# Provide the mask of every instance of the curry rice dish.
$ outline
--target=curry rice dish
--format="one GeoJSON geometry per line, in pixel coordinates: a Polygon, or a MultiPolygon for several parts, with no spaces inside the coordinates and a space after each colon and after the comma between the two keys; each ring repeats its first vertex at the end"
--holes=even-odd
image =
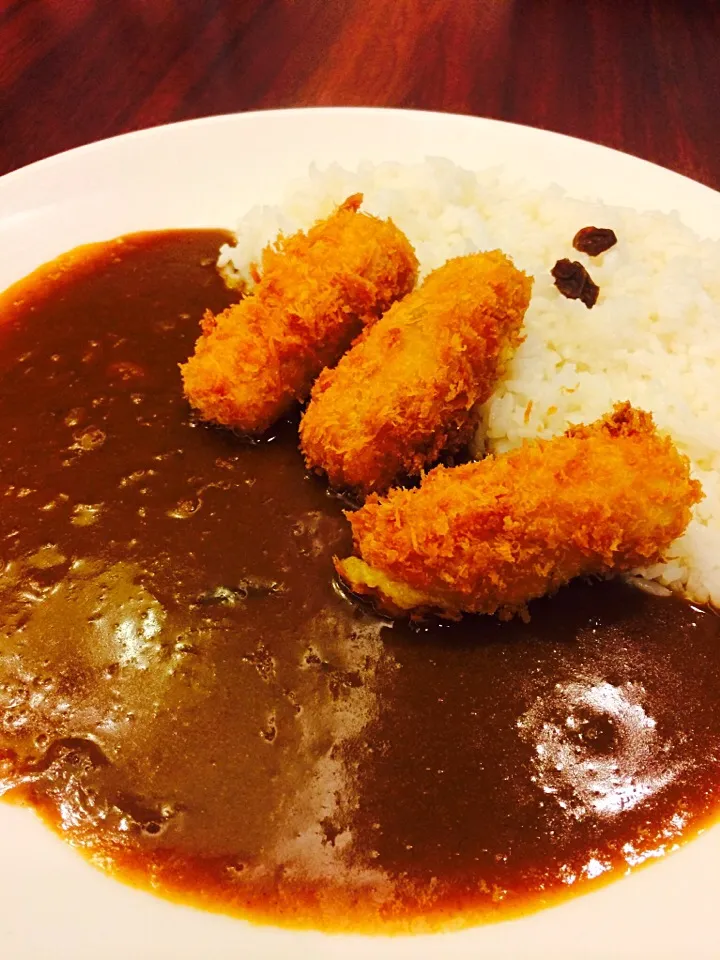
{"type": "MultiPolygon", "coordinates": [[[[620,581],[575,581],[549,598],[529,601],[529,621],[472,615],[458,621],[390,619],[345,597],[332,581],[332,560],[353,554],[350,525],[322,477],[308,473],[298,446],[297,412],[282,419],[257,443],[193,417],[182,394],[177,366],[192,354],[203,314],[221,315],[236,299],[209,263],[230,237],[217,231],[169,231],[96,245],[25,281],[3,300],[0,407],[3,424],[3,624],[0,645],[0,783],[7,800],[29,804],[92,861],[129,881],[192,904],[276,924],[374,932],[414,932],[503,919],[588,890],[674,848],[709,825],[717,814],[720,666],[717,616],[676,596],[652,596],[620,581]]],[[[641,414],[629,408],[622,415],[668,458],[678,479],[677,516],[658,539],[659,551],[700,495],[684,461],[641,414]]],[[[406,497],[423,498],[434,472],[406,497]]],[[[441,469],[452,478],[477,465],[441,469]]]]}

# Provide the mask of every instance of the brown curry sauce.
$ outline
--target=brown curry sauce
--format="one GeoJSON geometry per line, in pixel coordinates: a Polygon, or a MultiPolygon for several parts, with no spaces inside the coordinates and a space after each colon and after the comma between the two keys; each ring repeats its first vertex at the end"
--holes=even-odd
{"type": "Polygon", "coordinates": [[[391,624],[348,602],[333,586],[331,557],[351,547],[341,505],[303,466],[292,421],[257,445],[194,421],[182,396],[177,364],[191,352],[203,309],[219,310],[232,299],[212,266],[224,233],[171,230],[96,246],[14,287],[3,301],[0,334],[0,516],[2,625],[0,629],[0,793],[34,807],[90,860],[121,877],[182,901],[273,923],[376,932],[416,930],[506,918],[587,889],[673,849],[705,827],[717,811],[720,743],[720,620],[675,598],[650,597],[618,583],[577,584],[532,606],[530,624],[469,617],[460,623],[391,624]]]}

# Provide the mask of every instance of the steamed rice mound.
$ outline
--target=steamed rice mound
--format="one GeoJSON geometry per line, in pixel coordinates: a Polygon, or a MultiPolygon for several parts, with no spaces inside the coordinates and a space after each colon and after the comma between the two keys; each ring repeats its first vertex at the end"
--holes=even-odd
{"type": "Polygon", "coordinates": [[[365,210],[380,217],[391,217],[416,248],[421,277],[450,258],[481,250],[502,249],[520,269],[535,277],[532,300],[525,317],[524,338],[508,368],[507,374],[481,412],[477,449],[504,453],[526,440],[560,435],[572,424],[594,422],[617,402],[627,401],[652,413],[659,430],[667,432],[692,464],[692,475],[701,482],[705,494],[684,534],[672,543],[660,561],[640,570],[643,575],[701,602],[720,603],[720,420],[720,241],[699,238],[674,215],[642,212],[571,199],[558,187],[538,191],[489,171],[466,171],[443,159],[413,165],[364,163],[355,172],[332,166],[291,184],[280,207],[255,207],[239,222],[237,245],[222,250],[218,266],[237,283],[248,281],[247,266],[280,228],[287,234],[330,212],[343,197],[362,190],[365,210]],[[594,309],[564,298],[555,288],[549,269],[562,257],[582,261],[601,290],[594,309]],[[571,248],[576,230],[590,224],[615,230],[618,245],[592,259],[571,248]]]}

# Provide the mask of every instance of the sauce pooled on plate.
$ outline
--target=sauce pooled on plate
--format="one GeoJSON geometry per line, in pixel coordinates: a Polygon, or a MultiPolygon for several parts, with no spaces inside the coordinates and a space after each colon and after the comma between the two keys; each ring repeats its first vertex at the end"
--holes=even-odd
{"type": "Polygon", "coordinates": [[[341,503],[303,469],[294,422],[281,423],[266,441],[255,443],[195,422],[182,395],[178,364],[190,354],[204,309],[221,310],[232,298],[214,269],[221,231],[176,231],[134,236],[93,247],[30,278],[4,296],[0,334],[0,543],[0,788],[8,800],[28,803],[92,861],[129,880],[183,901],[272,923],[386,933],[500,919],[554,902],[662,855],[706,826],[717,811],[720,740],[720,620],[675,598],[651,597],[618,583],[577,584],[531,606],[530,624],[469,617],[459,623],[391,624],[349,603],[332,586],[332,558],[351,548],[341,503]]]}

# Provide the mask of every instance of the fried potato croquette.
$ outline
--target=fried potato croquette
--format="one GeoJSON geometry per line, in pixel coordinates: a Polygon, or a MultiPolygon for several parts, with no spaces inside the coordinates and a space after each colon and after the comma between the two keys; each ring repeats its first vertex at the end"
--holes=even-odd
{"type": "Polygon", "coordinates": [[[439,467],[427,475],[418,489],[394,489],[385,498],[373,497],[358,511],[348,514],[359,556],[334,562],[340,576],[356,594],[372,596],[387,612],[419,614],[429,610],[454,619],[464,612],[496,614],[505,619],[517,613],[525,616],[527,601],[553,592],[576,576],[626,571],[658,560],[670,543],[683,533],[691,517],[691,507],[702,498],[701,484],[690,478],[688,459],[677,451],[670,438],[657,434],[652,416],[625,403],[616,405],[612,414],[591,425],[574,427],[560,437],[528,443],[509,453],[450,469],[439,467]]]}
{"type": "Polygon", "coordinates": [[[365,325],[374,321],[414,287],[417,277],[417,258],[406,236],[392,223],[359,212],[362,194],[349,197],[333,214],[310,229],[287,238],[282,237],[263,251],[258,281],[251,294],[216,317],[206,312],[194,354],[181,368],[186,397],[202,418],[252,435],[264,432],[297,401],[306,399],[315,376],[327,365],[335,362],[365,325]]]}
{"type": "Polygon", "coordinates": [[[453,452],[468,442],[474,427],[473,408],[489,398],[512,353],[521,340],[520,329],[529,302],[532,283],[500,250],[455,258],[431,273],[417,290],[391,308],[385,316],[361,337],[334,369],[326,369],[316,381],[300,429],[301,445],[308,467],[326,473],[332,487],[351,489],[363,495],[385,490],[401,475],[417,475],[443,452],[453,452]]]}

